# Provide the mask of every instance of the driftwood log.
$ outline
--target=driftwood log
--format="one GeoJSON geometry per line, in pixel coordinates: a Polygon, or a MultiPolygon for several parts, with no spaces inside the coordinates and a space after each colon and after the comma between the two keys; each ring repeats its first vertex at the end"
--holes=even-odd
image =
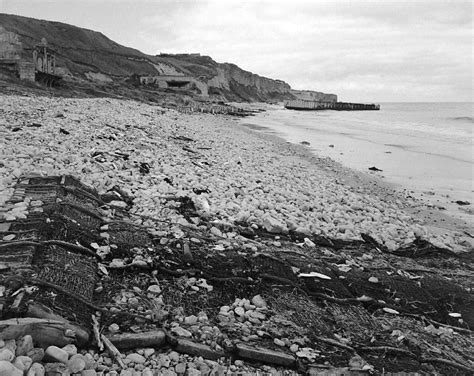
{"type": "Polygon", "coordinates": [[[118,334],[112,335],[108,337],[111,342],[119,349],[128,349],[138,347],[159,347],[163,345],[166,341],[166,336],[164,331],[160,330],[151,331],[140,333],[130,333],[118,334]]]}
{"type": "Polygon", "coordinates": [[[76,342],[76,334],[69,324],[63,321],[55,320],[32,318],[17,318],[13,319],[5,320],[0,321],[0,339],[2,340],[15,339],[28,334],[32,336],[34,342],[41,347],[46,347],[50,345],[61,346],[61,347],[76,342]]]}
{"type": "MultiPolygon", "coordinates": [[[[50,320],[57,322],[61,322],[64,328],[73,333],[74,333],[74,342],[80,346],[86,344],[89,340],[90,336],[88,331],[81,327],[73,324],[68,321],[62,317],[58,315],[53,313],[49,308],[38,303],[30,301],[28,304],[28,309],[26,315],[31,318],[50,320]]],[[[57,346],[60,345],[54,343],[50,343],[57,346]]]]}

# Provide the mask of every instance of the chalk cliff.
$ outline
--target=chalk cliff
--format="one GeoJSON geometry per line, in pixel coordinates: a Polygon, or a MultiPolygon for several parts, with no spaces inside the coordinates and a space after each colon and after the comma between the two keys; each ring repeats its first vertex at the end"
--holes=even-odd
{"type": "MultiPolygon", "coordinates": [[[[295,91],[284,81],[263,77],[240,68],[235,64],[215,62],[211,57],[194,54],[162,55],[153,56],[145,54],[135,49],[123,46],[109,39],[102,33],[62,23],[35,19],[0,13],[0,24],[6,40],[13,40],[17,43],[15,47],[22,59],[30,61],[34,47],[45,38],[49,47],[56,51],[56,64],[60,74],[71,80],[87,82],[91,85],[100,85],[101,89],[107,85],[116,87],[125,84],[130,77],[149,77],[166,75],[170,76],[189,77],[194,86],[198,88],[197,93],[228,101],[259,101],[274,102],[308,96],[316,100],[328,98],[325,93],[295,91]],[[17,48],[21,43],[22,49],[17,48]]],[[[13,48],[6,43],[0,43],[0,49],[13,48]]],[[[192,95],[192,90],[186,93],[192,95]]]]}

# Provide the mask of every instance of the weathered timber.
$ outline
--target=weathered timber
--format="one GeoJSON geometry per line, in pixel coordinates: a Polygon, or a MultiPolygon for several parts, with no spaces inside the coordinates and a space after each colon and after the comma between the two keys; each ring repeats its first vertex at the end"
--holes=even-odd
{"type": "Polygon", "coordinates": [[[284,105],[286,109],[308,111],[325,110],[348,111],[380,110],[380,105],[376,104],[346,103],[348,102],[322,102],[303,100],[294,100],[290,101],[286,101],[284,105]]]}

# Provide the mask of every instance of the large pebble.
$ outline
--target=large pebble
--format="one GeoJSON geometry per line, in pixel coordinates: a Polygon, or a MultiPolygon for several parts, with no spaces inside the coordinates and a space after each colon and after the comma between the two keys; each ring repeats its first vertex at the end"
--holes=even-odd
{"type": "Polygon", "coordinates": [[[86,365],[86,364],[83,358],[82,357],[74,356],[69,360],[68,359],[67,365],[68,369],[72,372],[70,373],[76,373],[80,372],[85,369],[86,365]]]}
{"type": "Polygon", "coordinates": [[[184,375],[184,374],[186,371],[186,363],[178,363],[175,367],[175,372],[179,375],[184,375]]]}
{"type": "Polygon", "coordinates": [[[2,360],[0,360],[0,376],[23,376],[23,371],[16,368],[13,364],[8,361],[2,360]]]}
{"type": "Polygon", "coordinates": [[[188,368],[187,372],[187,376],[201,376],[201,371],[198,370],[193,368],[188,368]]]}
{"type": "Polygon", "coordinates": [[[96,370],[90,369],[86,369],[88,370],[84,370],[81,372],[81,376],[97,376],[97,374],[96,370]]]}
{"type": "Polygon", "coordinates": [[[15,367],[25,372],[29,369],[33,362],[32,363],[32,359],[27,356],[17,356],[14,361],[13,364],[15,367]]]}
{"type": "Polygon", "coordinates": [[[259,295],[257,295],[252,298],[252,304],[259,308],[263,308],[267,307],[267,305],[263,298],[259,295]]]}
{"type": "Polygon", "coordinates": [[[0,350],[0,361],[7,361],[9,362],[13,360],[15,356],[10,349],[6,348],[0,350]]]}
{"type": "Polygon", "coordinates": [[[69,344],[61,348],[67,353],[69,357],[73,357],[72,356],[77,354],[77,347],[73,344],[69,344]]]}
{"type": "Polygon", "coordinates": [[[66,364],[62,363],[48,363],[44,364],[46,376],[69,376],[71,373],[67,367],[66,364]]]}
{"type": "Polygon", "coordinates": [[[41,362],[44,357],[44,353],[45,353],[43,348],[34,348],[30,350],[26,355],[30,357],[34,363],[39,362],[37,363],[41,362]]]}
{"type": "Polygon", "coordinates": [[[43,365],[39,363],[33,363],[28,371],[27,376],[44,376],[45,374],[45,369],[43,365]]]}
{"type": "Polygon", "coordinates": [[[178,336],[185,337],[191,337],[192,335],[193,334],[189,331],[181,327],[177,326],[171,329],[172,332],[178,336]]]}
{"type": "Polygon", "coordinates": [[[136,364],[142,364],[146,362],[146,358],[141,355],[137,353],[132,353],[128,355],[127,354],[126,359],[127,359],[132,362],[136,364]]]}
{"type": "Polygon", "coordinates": [[[33,339],[31,335],[26,335],[17,340],[17,344],[16,355],[19,356],[23,355],[27,355],[29,351],[30,351],[34,348],[33,339]]]}
{"type": "Polygon", "coordinates": [[[64,350],[58,347],[54,346],[50,346],[46,349],[45,354],[45,359],[48,361],[58,363],[65,363],[67,362],[69,357],[68,353],[64,350]]]}

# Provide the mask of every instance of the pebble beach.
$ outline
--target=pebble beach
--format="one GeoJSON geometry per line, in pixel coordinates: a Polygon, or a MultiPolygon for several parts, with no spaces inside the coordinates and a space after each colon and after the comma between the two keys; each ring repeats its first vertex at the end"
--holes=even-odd
{"type": "MultiPolygon", "coordinates": [[[[277,234],[295,230],[341,240],[360,239],[360,233],[368,234],[391,250],[412,242],[417,237],[425,239],[440,247],[459,252],[471,249],[472,245],[460,226],[433,227],[421,216],[412,213],[425,211],[424,204],[372,178],[343,167],[330,159],[311,154],[305,147],[291,144],[271,135],[256,132],[228,116],[205,114],[184,114],[168,109],[129,100],[107,99],[79,99],[13,96],[2,96],[0,124],[2,142],[0,172],[0,206],[8,199],[18,178],[23,175],[49,175],[72,174],[103,192],[116,185],[134,197],[133,211],[138,214],[136,222],[153,228],[156,218],[165,221],[171,226],[187,222],[167,202],[166,197],[190,197],[202,215],[222,224],[245,222],[277,234]]],[[[4,219],[15,220],[15,213],[3,212],[4,219]]],[[[230,238],[236,235],[230,231],[219,235],[230,238]]]]}

